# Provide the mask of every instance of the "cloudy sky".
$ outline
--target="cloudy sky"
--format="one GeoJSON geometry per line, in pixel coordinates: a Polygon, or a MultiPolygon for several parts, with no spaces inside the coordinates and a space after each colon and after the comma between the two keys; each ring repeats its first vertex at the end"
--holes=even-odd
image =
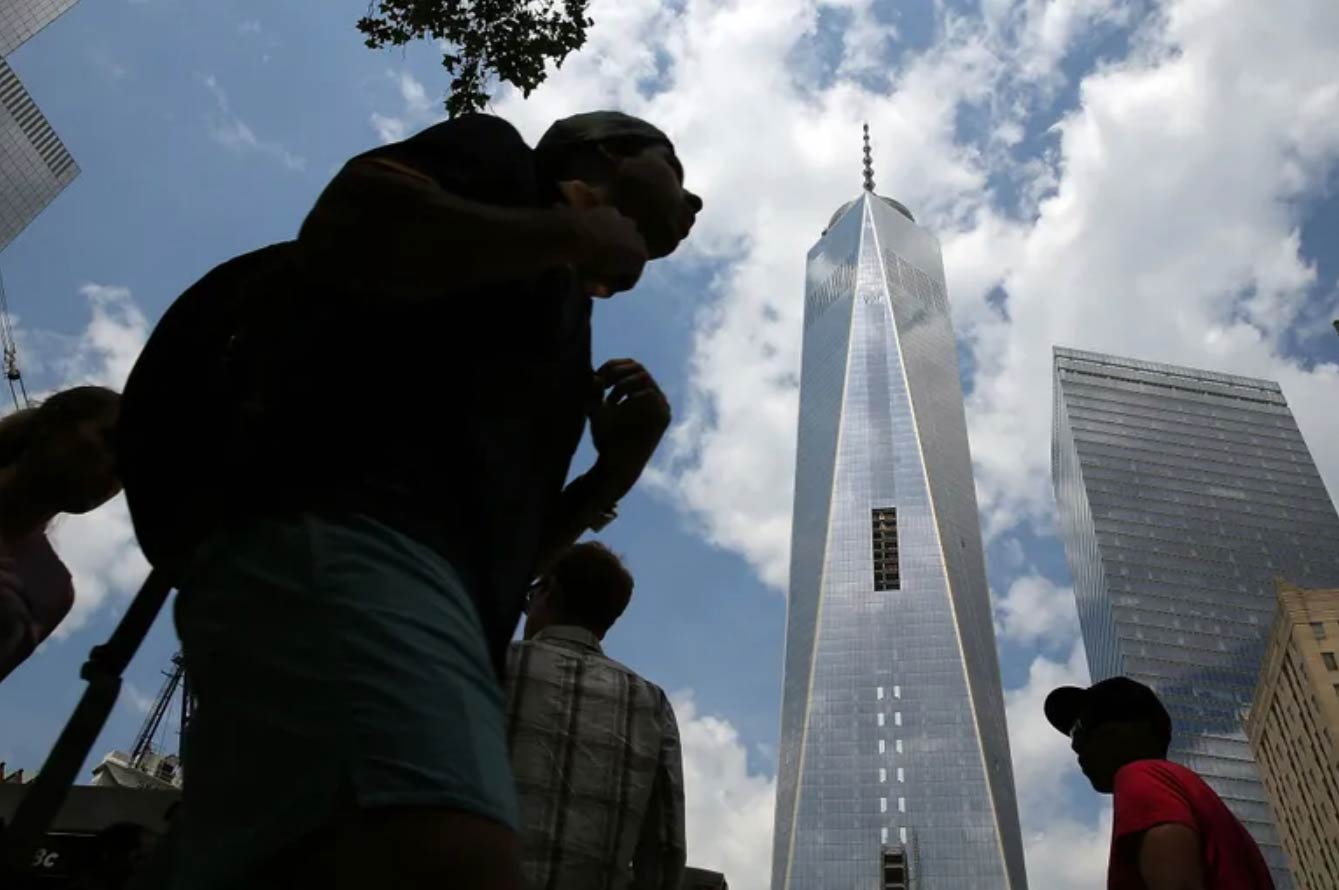
{"type": "MultiPolygon", "coordinates": [[[[1110,813],[1071,766],[1064,740],[1043,726],[1039,702],[1050,687],[1087,676],[1067,571],[1054,531],[1049,474],[1050,350],[1055,343],[1280,380],[1332,490],[1339,481],[1339,454],[1323,446],[1338,434],[1339,343],[1331,329],[1339,275],[1339,5],[1327,0],[1048,0],[678,0],[592,0],[590,42],[528,100],[503,92],[493,108],[533,141],[555,116],[612,106],[651,117],[677,139],[691,186],[707,199],[690,247],[651,269],[636,292],[600,308],[595,359],[634,355],[659,375],[676,408],[677,425],[652,474],[606,534],[638,575],[638,598],[607,648],[675,693],[686,746],[692,862],[724,870],[741,890],[767,887],[779,705],[804,256],[834,209],[859,191],[860,122],[871,123],[879,191],[904,201],[942,240],[958,337],[1032,887],[1042,890],[1101,886],[1110,813]]],[[[292,234],[321,187],[349,155],[437,120],[445,81],[434,50],[367,51],[353,27],[365,0],[277,5],[253,0],[112,0],[82,3],[9,60],[81,164],[83,174],[0,258],[10,302],[20,320],[26,373],[38,389],[80,379],[122,381],[149,327],[176,294],[219,260],[292,234]]],[[[54,535],[80,586],[77,609],[57,636],[0,689],[0,761],[35,768],[78,696],[77,664],[110,629],[144,569],[120,504],[87,518],[63,520],[54,535]]],[[[129,672],[130,686],[97,750],[129,746],[175,644],[164,619],[129,672]]],[[[351,354],[329,385],[366,371],[351,354]]]]}

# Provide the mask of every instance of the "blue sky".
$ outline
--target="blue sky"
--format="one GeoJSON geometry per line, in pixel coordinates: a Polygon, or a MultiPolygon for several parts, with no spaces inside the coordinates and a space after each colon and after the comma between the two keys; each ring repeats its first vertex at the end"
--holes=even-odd
{"type": "MultiPolygon", "coordinates": [[[[859,189],[859,123],[871,122],[880,192],[900,198],[941,237],[968,390],[967,401],[1033,888],[1096,887],[1104,868],[1103,809],[1036,712],[1049,685],[1083,678],[1068,573],[1051,525],[1049,477],[1050,347],[1057,343],[1280,379],[1333,491],[1339,460],[1317,447],[1338,434],[1339,342],[1327,325],[1336,308],[1339,129],[1339,12],[1326,0],[1280,0],[1268,10],[1247,0],[983,0],[979,2],[818,0],[596,0],[589,43],[528,100],[503,92],[494,107],[533,141],[554,117],[594,107],[621,107],[657,120],[678,139],[690,182],[708,203],[689,250],[651,269],[636,293],[599,307],[595,359],[629,355],[645,361],[670,393],[678,423],[649,478],[605,535],[638,576],[638,596],[607,649],[677,693],[688,753],[693,861],[725,868],[744,890],[765,887],[777,726],[804,255],[833,211],[859,189]]],[[[373,53],[352,27],[365,3],[208,4],[192,0],[85,1],[10,57],[11,63],[82,167],[82,174],[0,258],[8,295],[23,333],[25,368],[36,387],[123,375],[147,330],[174,296],[219,260],[292,234],[333,170],[352,154],[435,120],[446,83],[433,47],[373,53]]],[[[0,689],[0,760],[34,769],[82,690],[75,673],[89,647],[105,638],[142,571],[119,503],[93,518],[63,520],[54,535],[79,580],[81,603],[67,628],[0,689]]],[[[129,746],[176,643],[163,620],[128,673],[130,685],[96,752],[129,746]]],[[[329,382],[362,371],[353,358],[329,382]]]]}

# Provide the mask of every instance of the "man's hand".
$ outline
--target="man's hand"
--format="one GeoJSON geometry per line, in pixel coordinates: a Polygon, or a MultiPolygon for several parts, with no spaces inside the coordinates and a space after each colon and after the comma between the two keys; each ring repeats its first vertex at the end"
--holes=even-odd
{"type": "Polygon", "coordinates": [[[596,372],[590,416],[592,437],[599,457],[592,471],[609,490],[611,501],[622,497],[635,484],[670,424],[671,410],[667,399],[648,371],[639,363],[629,358],[609,361],[596,372]]]}
{"type": "Polygon", "coordinates": [[[576,233],[572,262],[581,283],[592,290],[590,295],[604,297],[631,289],[637,282],[649,258],[648,248],[634,221],[611,206],[601,205],[563,209],[576,233]]]}

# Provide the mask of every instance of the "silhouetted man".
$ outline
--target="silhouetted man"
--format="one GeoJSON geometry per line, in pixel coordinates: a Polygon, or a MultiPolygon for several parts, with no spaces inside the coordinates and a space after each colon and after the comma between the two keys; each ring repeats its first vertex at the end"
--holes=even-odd
{"type": "Polygon", "coordinates": [[[176,841],[174,887],[184,890],[305,886],[518,890],[517,803],[507,755],[502,670],[530,581],[583,532],[611,521],[616,503],[634,485],[670,422],[669,404],[648,371],[628,358],[591,366],[591,299],[631,289],[649,259],[669,255],[689,232],[702,201],[683,187],[682,170],[668,137],[647,122],[611,111],[560,120],[532,150],[509,123],[488,115],[463,116],[352,159],[323,192],[295,240],[220,266],[218,287],[266,290],[235,339],[224,372],[244,395],[241,415],[254,427],[234,449],[255,472],[235,474],[217,498],[225,517],[180,560],[176,623],[199,705],[184,742],[187,771],[176,841]],[[597,458],[591,470],[564,485],[588,419],[597,458]]]}
{"type": "Polygon", "coordinates": [[[1173,731],[1170,716],[1151,688],[1124,677],[1114,677],[1084,689],[1069,686],[1056,689],[1048,697],[1043,708],[1050,723],[1071,738],[1082,771],[1099,793],[1114,794],[1114,827],[1108,874],[1108,890],[1272,890],[1271,875],[1255,841],[1212,789],[1194,772],[1166,759],[1173,731]]]}
{"type": "Polygon", "coordinates": [[[521,805],[521,864],[529,886],[551,890],[680,890],[686,858],[682,762],[677,725],[672,707],[662,689],[602,653],[601,640],[627,607],[633,591],[633,579],[616,556],[599,543],[587,542],[568,549],[532,589],[523,641],[513,645],[509,660],[508,736],[521,805]]]}

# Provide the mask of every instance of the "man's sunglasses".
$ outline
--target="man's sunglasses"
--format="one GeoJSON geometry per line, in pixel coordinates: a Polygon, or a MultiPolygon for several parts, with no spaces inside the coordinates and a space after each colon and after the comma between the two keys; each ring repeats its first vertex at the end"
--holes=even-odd
{"type": "Polygon", "coordinates": [[[545,579],[541,576],[531,582],[526,591],[523,602],[523,609],[528,612],[539,592],[545,586],[545,579]]]}

